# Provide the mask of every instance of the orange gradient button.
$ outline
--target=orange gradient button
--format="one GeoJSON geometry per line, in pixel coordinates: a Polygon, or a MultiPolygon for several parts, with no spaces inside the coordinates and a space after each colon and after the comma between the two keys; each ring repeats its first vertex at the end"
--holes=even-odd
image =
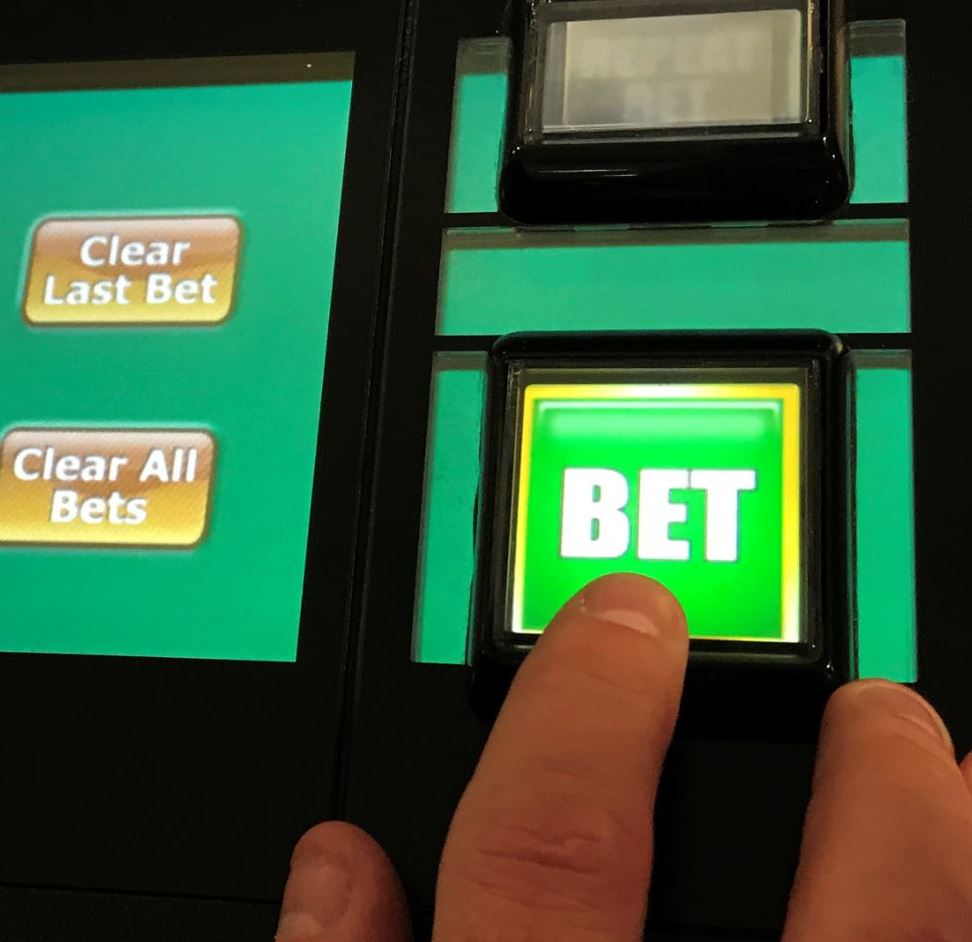
{"type": "Polygon", "coordinates": [[[214,438],[206,431],[24,428],[7,432],[0,451],[0,543],[184,547],[198,545],[206,531],[215,458],[214,438]]]}
{"type": "Polygon", "coordinates": [[[238,220],[228,216],[127,218],[53,219],[42,222],[35,231],[24,303],[24,316],[30,323],[47,325],[66,324],[214,324],[226,319],[233,306],[242,231],[238,220]]]}

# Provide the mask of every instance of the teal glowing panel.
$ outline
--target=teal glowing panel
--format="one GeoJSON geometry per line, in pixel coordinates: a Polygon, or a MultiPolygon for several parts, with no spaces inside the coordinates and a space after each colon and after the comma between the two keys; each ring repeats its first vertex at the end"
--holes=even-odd
{"type": "Polygon", "coordinates": [[[854,136],[856,180],[852,203],[859,204],[905,203],[908,199],[906,67],[905,56],[898,54],[857,56],[852,59],[852,83],[854,107],[854,136]]]}
{"type": "Polygon", "coordinates": [[[911,371],[904,365],[897,367],[859,370],[857,386],[857,539],[859,670],[862,677],[881,677],[901,682],[913,682],[917,678],[914,540],[914,522],[911,371]]]}
{"type": "Polygon", "coordinates": [[[460,664],[465,660],[474,554],[473,520],[479,469],[479,451],[484,391],[483,355],[441,357],[438,361],[433,376],[431,417],[426,475],[426,497],[413,655],[418,662],[460,664]]]}
{"type": "Polygon", "coordinates": [[[458,54],[448,184],[447,211],[451,213],[476,213],[496,210],[498,169],[506,109],[508,41],[503,39],[461,41],[458,54]]]}
{"type": "Polygon", "coordinates": [[[892,333],[910,331],[910,269],[907,224],[895,223],[851,223],[808,228],[584,233],[517,233],[506,230],[452,230],[445,235],[442,263],[438,331],[440,335],[498,335],[519,331],[817,328],[838,333],[892,333]]]}

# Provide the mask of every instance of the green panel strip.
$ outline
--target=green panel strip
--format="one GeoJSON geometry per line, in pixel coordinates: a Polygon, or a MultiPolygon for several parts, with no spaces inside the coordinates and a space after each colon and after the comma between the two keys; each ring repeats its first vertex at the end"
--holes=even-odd
{"type": "Polygon", "coordinates": [[[495,211],[497,207],[497,182],[508,86],[507,63],[509,44],[505,39],[469,40],[460,42],[457,66],[447,197],[447,211],[451,213],[471,213],[495,211]]]}
{"type": "Polygon", "coordinates": [[[433,380],[422,554],[413,656],[422,663],[463,664],[466,658],[466,641],[474,559],[473,521],[479,470],[479,453],[484,391],[483,357],[473,354],[457,364],[458,357],[443,357],[437,362],[433,380]]]}
{"type": "MultiPolygon", "coordinates": [[[[883,676],[903,683],[916,679],[916,626],[915,621],[910,370],[864,368],[859,371],[857,400],[858,442],[857,470],[859,667],[862,677],[883,676]]],[[[414,656],[418,662],[459,665],[465,663],[470,593],[474,574],[473,541],[473,515],[479,475],[479,450],[485,378],[473,359],[457,370],[454,357],[443,357],[436,365],[426,484],[425,528],[418,596],[414,656]]]]}
{"type": "Polygon", "coordinates": [[[701,230],[690,233],[611,232],[598,234],[555,234],[465,230],[447,232],[443,253],[438,331],[444,335],[499,335],[517,330],[664,329],[744,329],[817,328],[840,333],[907,332],[910,328],[909,248],[906,225],[863,223],[799,229],[701,230]]]}
{"type": "Polygon", "coordinates": [[[908,199],[906,65],[904,56],[899,54],[853,57],[851,69],[854,110],[854,135],[856,179],[852,202],[858,204],[905,203],[908,199]]]}
{"type": "MultiPolygon", "coordinates": [[[[488,213],[497,211],[497,184],[507,102],[507,69],[508,41],[501,38],[464,40],[460,45],[457,65],[447,210],[453,213],[488,213]]],[[[855,23],[855,38],[851,69],[854,134],[856,154],[856,187],[851,201],[855,203],[902,203],[907,201],[907,125],[906,68],[901,25],[901,50],[890,48],[885,55],[857,55],[871,44],[872,29],[886,34],[887,23],[855,23]]]]}
{"type": "Polygon", "coordinates": [[[861,677],[882,677],[900,682],[914,682],[917,678],[914,542],[911,373],[905,368],[859,370],[857,385],[857,542],[859,669],[861,677]]]}

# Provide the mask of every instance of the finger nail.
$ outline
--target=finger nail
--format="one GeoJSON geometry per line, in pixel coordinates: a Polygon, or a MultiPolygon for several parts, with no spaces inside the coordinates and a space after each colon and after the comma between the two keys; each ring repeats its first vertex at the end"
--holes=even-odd
{"type": "Polygon", "coordinates": [[[888,707],[910,721],[918,723],[929,732],[939,737],[949,749],[954,751],[953,741],[946,725],[936,710],[922,697],[910,688],[884,680],[868,680],[852,685],[858,696],[882,696],[886,699],[888,707]]]}
{"type": "Polygon", "coordinates": [[[584,611],[595,618],[628,628],[643,634],[655,637],[671,633],[672,628],[683,618],[680,608],[672,595],[659,584],[647,578],[631,574],[604,577],[589,585],[583,594],[581,604],[584,611]]]}
{"type": "Polygon", "coordinates": [[[338,925],[349,908],[352,892],[352,883],[349,873],[342,865],[328,858],[318,856],[294,861],[288,886],[288,893],[293,901],[292,908],[286,905],[281,915],[276,936],[277,942],[300,939],[322,934],[327,929],[338,925]]]}

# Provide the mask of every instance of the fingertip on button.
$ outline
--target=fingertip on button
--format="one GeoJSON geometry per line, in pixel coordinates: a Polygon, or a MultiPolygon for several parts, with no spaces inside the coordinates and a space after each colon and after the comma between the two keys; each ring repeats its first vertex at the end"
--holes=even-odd
{"type": "Polygon", "coordinates": [[[597,619],[619,625],[652,637],[664,637],[679,640],[687,636],[685,616],[680,603],[668,589],[656,580],[634,573],[623,573],[602,577],[589,584],[580,594],[579,606],[587,614],[597,619]]]}

